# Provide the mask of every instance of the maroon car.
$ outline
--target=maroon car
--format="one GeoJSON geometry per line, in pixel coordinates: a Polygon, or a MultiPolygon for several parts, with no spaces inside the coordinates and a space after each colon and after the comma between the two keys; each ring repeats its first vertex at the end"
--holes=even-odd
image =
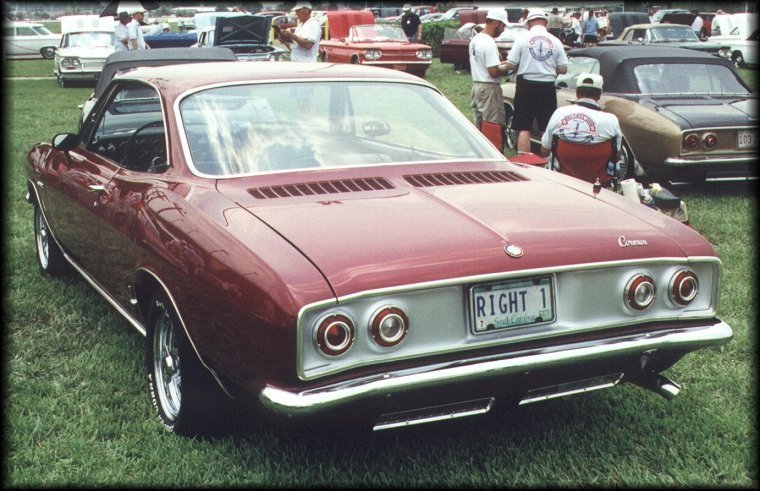
{"type": "Polygon", "coordinates": [[[721,264],[710,244],[695,231],[654,210],[570,177],[506,158],[430,83],[399,71],[351,65],[223,62],[139,68],[116,75],[78,134],[61,134],[30,149],[26,165],[37,255],[42,271],[53,276],[75,269],[145,337],[150,398],[163,424],[179,434],[193,434],[226,417],[217,409],[231,400],[279,420],[341,415],[358,416],[382,429],[487,412],[495,404],[530,403],[631,382],[671,398],[679,387],[660,373],[691,351],[728,342],[733,330],[716,316],[721,264]]]}

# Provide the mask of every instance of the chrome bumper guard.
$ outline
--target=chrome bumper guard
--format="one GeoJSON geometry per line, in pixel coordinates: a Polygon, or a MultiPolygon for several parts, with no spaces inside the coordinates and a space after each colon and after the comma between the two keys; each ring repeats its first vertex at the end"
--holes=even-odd
{"type": "Polygon", "coordinates": [[[721,157],[721,156],[685,158],[667,158],[664,162],[667,167],[679,168],[682,167],[706,165],[719,165],[742,164],[753,164],[756,160],[756,156],[748,155],[750,156],[732,157],[721,157]]]}
{"type": "Polygon", "coordinates": [[[648,353],[659,350],[681,351],[686,352],[727,343],[734,336],[731,327],[722,320],[712,325],[677,329],[561,345],[519,352],[437,364],[413,369],[396,371],[346,381],[300,392],[287,391],[271,386],[264,387],[258,398],[264,407],[276,413],[291,416],[309,416],[370,397],[381,397],[391,394],[434,387],[454,383],[520,374],[531,371],[623,356],[648,353]]]}

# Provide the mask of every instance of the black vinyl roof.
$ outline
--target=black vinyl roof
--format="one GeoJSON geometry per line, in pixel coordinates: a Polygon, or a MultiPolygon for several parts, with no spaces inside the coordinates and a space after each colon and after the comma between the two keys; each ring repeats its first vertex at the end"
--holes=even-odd
{"type": "Polygon", "coordinates": [[[206,48],[161,48],[131,51],[123,51],[115,52],[108,56],[95,88],[94,97],[99,98],[117,72],[121,70],[143,66],[157,66],[177,64],[216,61],[237,61],[236,55],[228,48],[214,47],[206,48]]]}

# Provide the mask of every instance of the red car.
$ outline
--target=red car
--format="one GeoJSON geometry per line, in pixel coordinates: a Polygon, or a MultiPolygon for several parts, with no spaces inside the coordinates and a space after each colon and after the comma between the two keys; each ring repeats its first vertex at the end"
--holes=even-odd
{"type": "MultiPolygon", "coordinates": [[[[469,43],[471,38],[474,33],[465,31],[460,28],[457,36],[447,39],[443,39],[441,43],[439,55],[441,64],[453,64],[455,69],[465,69],[469,70],[470,66],[469,51],[469,43]]],[[[520,24],[509,24],[495,41],[500,53],[501,60],[505,60],[514,43],[517,38],[527,32],[527,28],[520,24]]]]}
{"type": "Polygon", "coordinates": [[[403,71],[423,78],[432,61],[432,49],[428,45],[409,42],[400,26],[385,24],[376,24],[372,12],[364,11],[327,11],[329,31],[329,39],[320,42],[320,60],[334,63],[345,63],[371,65],[403,71]]]}
{"type": "Polygon", "coordinates": [[[222,62],[138,68],[116,75],[78,134],[60,134],[28,151],[26,174],[38,262],[44,274],[59,275],[74,269],[146,338],[149,395],[162,424],[179,434],[194,434],[227,417],[219,408],[232,401],[276,421],[333,416],[361,418],[381,429],[484,413],[496,404],[531,403],[632,381],[670,398],[679,388],[660,373],[691,351],[728,342],[733,330],[716,316],[721,264],[710,244],[693,229],[620,195],[564,175],[505,158],[434,86],[419,78],[397,71],[351,65],[222,62]]]}

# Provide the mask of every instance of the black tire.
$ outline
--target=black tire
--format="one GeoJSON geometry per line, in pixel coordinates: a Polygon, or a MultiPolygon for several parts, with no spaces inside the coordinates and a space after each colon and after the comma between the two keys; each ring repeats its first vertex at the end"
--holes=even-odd
{"type": "Polygon", "coordinates": [[[514,117],[514,111],[507,106],[505,107],[506,113],[506,124],[504,130],[504,143],[506,148],[516,151],[517,149],[517,142],[518,132],[511,129],[514,117]]]}
{"type": "Polygon", "coordinates": [[[58,75],[57,77],[59,85],[62,88],[66,88],[67,86],[67,84],[65,80],[62,76],[58,75]]]}
{"type": "Polygon", "coordinates": [[[739,68],[746,68],[746,64],[742,54],[740,51],[737,51],[732,54],[731,59],[736,67],[739,68]]]}
{"type": "Polygon", "coordinates": [[[55,55],[55,47],[45,47],[40,50],[41,55],[46,59],[53,59],[55,55]]]}
{"type": "Polygon", "coordinates": [[[619,179],[622,180],[635,177],[635,165],[633,153],[625,140],[623,140],[622,145],[621,157],[620,161],[621,163],[618,176],[619,179]]]}
{"type": "Polygon", "coordinates": [[[193,436],[206,434],[220,427],[224,420],[225,400],[226,396],[207,369],[203,366],[186,336],[178,317],[167,296],[162,292],[158,292],[152,297],[148,312],[146,357],[150,397],[154,408],[163,426],[176,434],[184,436],[193,436]]]}
{"type": "Polygon", "coordinates": [[[34,203],[34,223],[35,245],[37,260],[41,270],[45,274],[50,276],[61,277],[66,275],[69,271],[69,266],[61,250],[51,234],[46,220],[38,203],[34,203]]]}

